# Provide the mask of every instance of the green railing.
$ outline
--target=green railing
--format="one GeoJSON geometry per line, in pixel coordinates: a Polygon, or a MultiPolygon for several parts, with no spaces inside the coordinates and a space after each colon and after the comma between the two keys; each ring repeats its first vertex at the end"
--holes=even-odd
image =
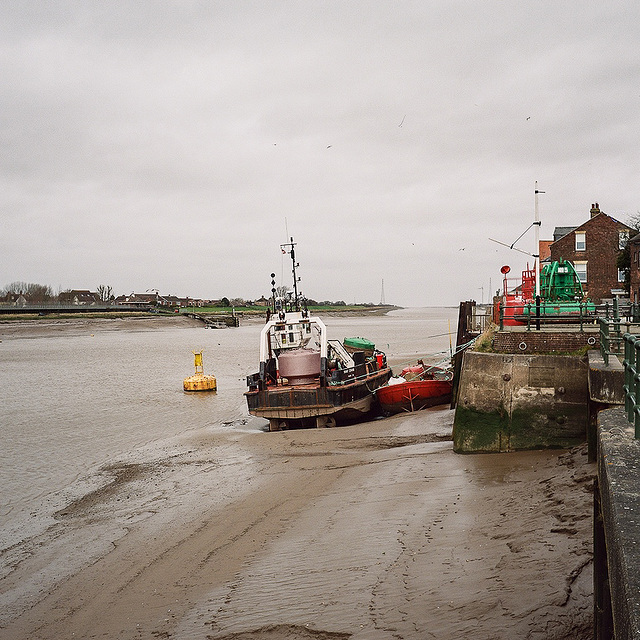
{"type": "Polygon", "coordinates": [[[614,318],[612,319],[599,317],[600,339],[600,350],[605,365],[609,366],[609,355],[621,355],[624,351],[623,339],[625,334],[630,332],[631,323],[625,322],[624,324],[620,318],[614,318]],[[622,330],[623,325],[625,330],[622,330]]]}
{"type": "Polygon", "coordinates": [[[633,423],[635,431],[635,438],[640,440],[640,339],[632,334],[626,333],[623,338],[624,342],[624,384],[625,408],[629,422],[633,423]]]}
{"type": "Polygon", "coordinates": [[[625,334],[630,333],[638,334],[640,327],[640,307],[637,303],[621,306],[616,298],[612,305],[607,304],[600,307],[598,320],[600,331],[600,349],[605,365],[609,366],[609,355],[621,356],[625,351],[623,340],[625,334]]]}
{"type": "Polygon", "coordinates": [[[539,330],[544,327],[555,327],[559,324],[569,324],[578,325],[580,332],[584,332],[584,324],[594,324],[597,316],[596,309],[593,304],[579,303],[571,309],[567,308],[563,309],[561,303],[551,303],[542,299],[539,305],[534,302],[529,302],[525,304],[505,305],[500,303],[499,314],[499,322],[500,330],[504,330],[507,322],[512,326],[514,320],[517,325],[526,326],[526,331],[539,330]]]}

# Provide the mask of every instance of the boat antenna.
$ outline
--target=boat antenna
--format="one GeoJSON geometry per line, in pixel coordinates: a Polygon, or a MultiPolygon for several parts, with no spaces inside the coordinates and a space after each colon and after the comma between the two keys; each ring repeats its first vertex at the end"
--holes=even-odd
{"type": "Polygon", "coordinates": [[[276,312],[276,291],[277,291],[275,287],[276,283],[275,278],[275,273],[271,272],[271,280],[272,306],[272,310],[275,315],[276,312]]]}
{"type": "MultiPolygon", "coordinates": [[[[539,191],[537,180],[535,183],[535,216],[534,221],[520,235],[513,243],[509,244],[490,238],[488,239],[491,241],[501,245],[533,257],[536,259],[538,265],[536,268],[536,282],[539,283],[539,258],[540,254],[539,243],[539,234],[541,223],[538,212],[538,193],[546,193],[543,191],[539,191]],[[535,253],[530,253],[515,247],[516,243],[533,227],[535,227],[535,253]]],[[[536,291],[536,295],[539,295],[539,291],[537,287],[536,291]]]]}
{"type": "Polygon", "coordinates": [[[296,244],[294,241],[293,237],[290,237],[290,242],[280,245],[282,252],[287,253],[291,256],[292,264],[293,290],[294,295],[293,298],[293,306],[295,311],[300,311],[298,287],[299,278],[296,273],[296,269],[300,264],[296,262],[295,253],[295,248],[296,244]]]}

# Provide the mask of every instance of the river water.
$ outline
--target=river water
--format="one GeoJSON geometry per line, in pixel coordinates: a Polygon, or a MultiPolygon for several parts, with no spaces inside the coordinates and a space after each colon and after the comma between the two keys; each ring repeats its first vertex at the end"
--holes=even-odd
{"type": "MultiPolygon", "coordinates": [[[[248,320],[238,328],[211,330],[192,324],[164,326],[131,320],[126,322],[76,323],[37,332],[0,330],[0,386],[2,393],[0,420],[0,542],[3,548],[26,526],[35,527],[35,518],[46,518],[68,501],[92,489],[101,481],[100,469],[124,458],[142,459],[160,447],[170,452],[173,439],[189,430],[264,429],[266,422],[248,415],[244,398],[245,376],[257,370],[260,322],[248,320]],[[182,391],[182,379],[193,374],[193,350],[204,350],[204,372],[216,375],[218,386],[217,393],[188,394],[182,391]]],[[[374,341],[396,371],[421,356],[433,362],[446,358],[455,335],[458,310],[454,308],[399,309],[384,316],[323,316],[330,338],[363,337],[374,341]]]]}

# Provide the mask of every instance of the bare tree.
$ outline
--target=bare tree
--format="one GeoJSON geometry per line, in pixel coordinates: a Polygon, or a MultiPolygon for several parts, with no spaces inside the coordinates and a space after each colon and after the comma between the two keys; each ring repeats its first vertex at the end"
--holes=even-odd
{"type": "Polygon", "coordinates": [[[44,285],[17,281],[5,286],[1,293],[6,294],[10,293],[24,295],[27,300],[32,303],[43,303],[49,301],[54,298],[53,289],[48,285],[44,285]]]}
{"type": "Polygon", "coordinates": [[[111,286],[105,285],[100,285],[97,287],[97,291],[100,301],[106,302],[110,300],[113,296],[113,290],[111,286]]]}
{"type": "Polygon", "coordinates": [[[276,298],[280,298],[287,299],[287,296],[289,292],[289,288],[287,286],[281,285],[276,287],[275,286],[276,291],[275,296],[276,294],[276,298]]]}

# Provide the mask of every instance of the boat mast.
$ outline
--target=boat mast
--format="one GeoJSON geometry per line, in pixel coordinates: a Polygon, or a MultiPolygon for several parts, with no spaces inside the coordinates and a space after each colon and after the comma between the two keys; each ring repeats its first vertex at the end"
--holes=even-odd
{"type": "Polygon", "coordinates": [[[283,253],[289,253],[291,257],[292,263],[293,286],[294,292],[293,305],[295,311],[300,311],[299,297],[298,288],[298,283],[299,279],[296,274],[296,267],[300,266],[296,262],[295,255],[295,251],[294,247],[296,246],[293,237],[290,237],[290,243],[280,244],[283,253]],[[285,251],[285,247],[289,248],[289,251],[285,251]]]}
{"type": "Polygon", "coordinates": [[[536,279],[535,277],[536,286],[535,290],[536,300],[539,305],[540,291],[540,273],[541,269],[540,264],[540,247],[539,234],[541,223],[539,218],[538,201],[538,194],[546,192],[538,190],[538,182],[535,180],[535,205],[534,210],[535,219],[534,217],[535,235],[535,252],[533,256],[536,260],[535,273],[536,279]]]}

